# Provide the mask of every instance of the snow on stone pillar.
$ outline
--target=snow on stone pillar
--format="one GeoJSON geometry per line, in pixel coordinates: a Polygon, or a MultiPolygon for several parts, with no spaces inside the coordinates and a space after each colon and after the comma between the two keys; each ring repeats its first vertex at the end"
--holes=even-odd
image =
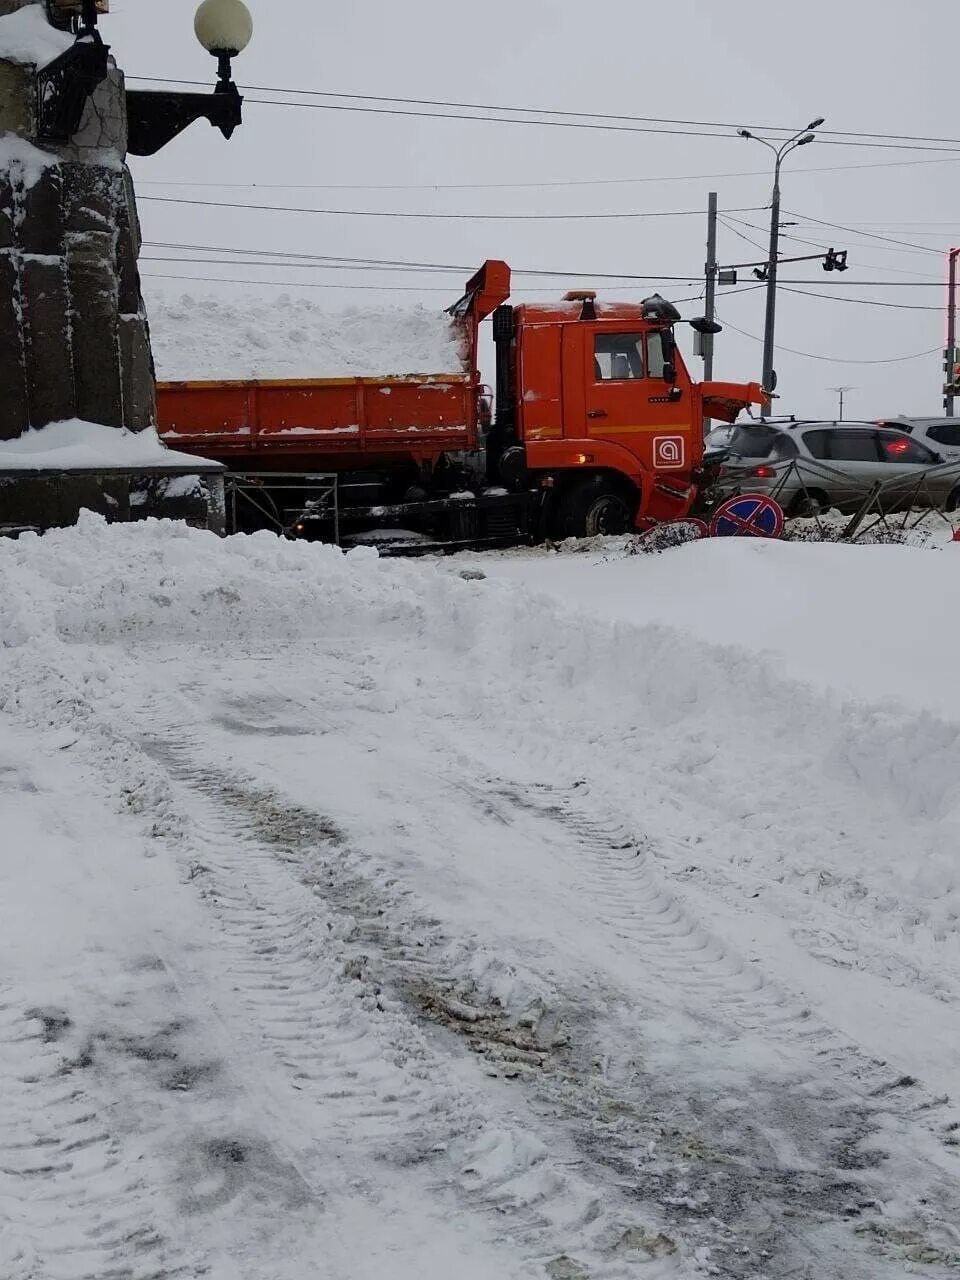
{"type": "Polygon", "coordinates": [[[37,72],[74,44],[74,35],[51,24],[45,6],[32,0],[0,0],[0,373],[0,440],[17,438],[29,429],[73,418],[139,431],[155,423],[155,388],[148,333],[137,268],[140,234],[131,178],[125,164],[127,125],[123,75],[110,59],[108,74],[86,102],[78,131],[63,145],[39,140],[37,72]]]}

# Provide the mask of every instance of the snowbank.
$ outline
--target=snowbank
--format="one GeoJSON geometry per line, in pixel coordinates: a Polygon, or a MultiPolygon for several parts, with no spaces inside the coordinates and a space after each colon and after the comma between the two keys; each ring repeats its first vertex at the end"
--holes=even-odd
{"type": "MultiPolygon", "coordinates": [[[[757,598],[752,610],[730,610],[742,639],[762,620],[764,595],[776,604],[782,552],[795,558],[800,602],[791,616],[796,651],[820,644],[825,629],[861,645],[865,664],[874,638],[872,600],[882,581],[885,600],[915,599],[915,582],[922,577],[946,640],[912,661],[878,660],[887,674],[883,699],[840,701],[828,691],[795,683],[743,644],[725,647],[693,637],[692,628],[619,620],[575,611],[528,585],[463,578],[448,564],[383,562],[367,547],[344,554],[334,548],[280,541],[268,533],[226,539],[161,522],[112,527],[89,516],[77,527],[0,545],[0,651],[49,647],[55,668],[83,670],[83,646],[134,647],[170,643],[221,647],[305,643],[393,634],[406,646],[412,670],[426,664],[437,702],[455,695],[461,713],[515,728],[518,743],[537,730],[556,743],[561,769],[577,769],[578,754],[619,761],[625,751],[648,779],[697,762],[700,789],[715,787],[719,807],[729,806],[730,787],[746,807],[789,815],[790,844],[804,861],[812,846],[845,877],[852,873],[853,851],[823,828],[832,788],[854,787],[869,812],[899,814],[898,824],[870,819],[872,847],[860,869],[881,897],[942,928],[960,916],[960,875],[953,850],[960,807],[960,725],[896,703],[900,681],[911,701],[913,672],[922,665],[929,679],[950,683],[955,662],[946,639],[960,627],[960,599],[952,588],[956,568],[949,554],[894,548],[768,547],[725,540],[610,566],[624,614],[645,612],[638,602],[668,591],[690,618],[709,578],[734,583],[748,556],[757,598]],[[824,559],[853,559],[831,618],[804,603],[803,591],[824,559]],[[906,861],[900,839],[922,823],[928,828],[906,861]]],[[[701,628],[729,641],[734,624],[701,603],[701,628]]],[[[23,676],[5,696],[42,698],[49,695],[23,676]]],[[[790,853],[782,844],[766,853],[777,865],[790,853]]],[[[411,692],[429,710],[429,696],[411,692]]]]}
{"type": "Polygon", "coordinates": [[[187,295],[174,299],[160,292],[150,292],[147,299],[153,349],[159,378],[168,381],[223,379],[320,378],[420,374],[455,374],[463,372],[459,332],[445,313],[421,308],[354,308],[337,313],[326,311],[309,299],[284,294],[270,301],[249,296],[233,300],[187,295]]]}
{"type": "Polygon", "coordinates": [[[949,527],[932,521],[931,536],[942,540],[942,550],[912,546],[769,542],[749,539],[710,540],[686,545],[669,554],[632,557],[623,550],[586,549],[582,554],[537,556],[513,554],[483,561],[486,573],[544,591],[591,616],[643,626],[653,623],[677,628],[703,641],[733,645],[764,656],[782,673],[840,694],[878,701],[894,700],[960,721],[960,688],[955,678],[955,636],[960,617],[955,586],[960,567],[960,544],[951,542],[949,527]]]}
{"type": "Polygon", "coordinates": [[[43,67],[71,47],[75,41],[73,35],[52,27],[48,21],[42,3],[29,4],[10,14],[0,17],[0,58],[22,64],[43,67]]]}
{"type": "Polygon", "coordinates": [[[136,432],[74,419],[49,424],[41,429],[29,431],[17,439],[0,442],[0,471],[73,470],[91,468],[137,469],[147,471],[187,466],[200,467],[204,470],[219,469],[219,464],[200,461],[189,455],[168,449],[160,440],[155,429],[136,432]]]}

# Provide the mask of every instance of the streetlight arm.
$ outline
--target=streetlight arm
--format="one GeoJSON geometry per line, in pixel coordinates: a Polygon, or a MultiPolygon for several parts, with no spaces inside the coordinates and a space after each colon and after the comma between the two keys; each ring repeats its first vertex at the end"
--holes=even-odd
{"type": "Polygon", "coordinates": [[[778,154],[776,146],[766,139],[762,138],[755,134],[742,130],[739,135],[749,140],[754,141],[764,146],[775,154],[778,154]]]}
{"type": "Polygon", "coordinates": [[[169,91],[125,90],[128,122],[128,152],[141,157],[154,155],[198,119],[206,119],[228,139],[242,122],[242,97],[233,81],[221,82],[210,94],[169,91]]]}
{"type": "Polygon", "coordinates": [[[814,134],[807,131],[793,139],[791,139],[781,147],[777,154],[780,161],[793,151],[816,140],[814,134]]]}

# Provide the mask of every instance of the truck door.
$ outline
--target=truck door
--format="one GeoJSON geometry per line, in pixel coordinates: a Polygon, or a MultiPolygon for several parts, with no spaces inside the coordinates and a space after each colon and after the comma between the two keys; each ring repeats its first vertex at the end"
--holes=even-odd
{"type": "Polygon", "coordinates": [[[682,364],[678,364],[678,380],[674,385],[664,380],[664,354],[660,331],[649,331],[624,323],[591,326],[592,332],[585,335],[584,352],[584,433],[587,438],[611,440],[629,449],[646,467],[657,470],[686,470],[695,460],[688,457],[691,416],[691,393],[682,364]]]}

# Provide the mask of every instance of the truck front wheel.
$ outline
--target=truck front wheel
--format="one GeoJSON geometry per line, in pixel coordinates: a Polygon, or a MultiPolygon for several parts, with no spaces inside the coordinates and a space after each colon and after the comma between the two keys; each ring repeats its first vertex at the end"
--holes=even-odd
{"type": "Polygon", "coordinates": [[[557,524],[560,537],[587,537],[621,535],[632,530],[636,499],[628,497],[625,489],[603,476],[596,476],[581,481],[571,488],[561,500],[557,524]]]}

